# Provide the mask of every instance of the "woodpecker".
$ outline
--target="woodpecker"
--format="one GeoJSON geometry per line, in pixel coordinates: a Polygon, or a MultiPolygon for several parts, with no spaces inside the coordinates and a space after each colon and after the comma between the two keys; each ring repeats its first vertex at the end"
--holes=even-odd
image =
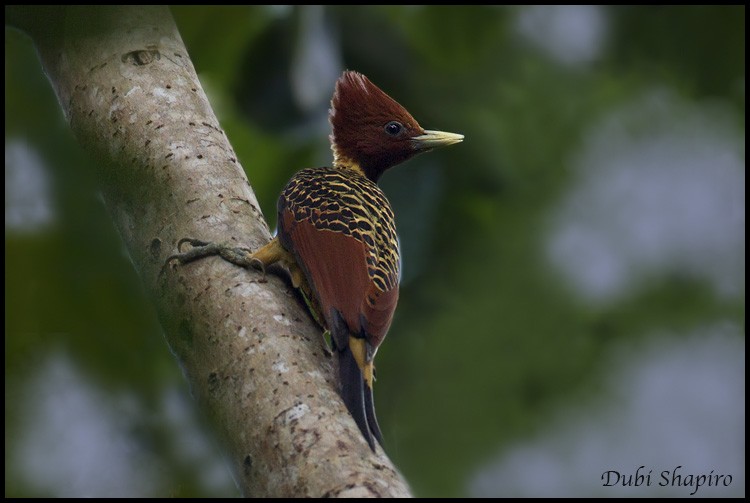
{"type": "Polygon", "coordinates": [[[373,398],[374,358],[390,327],[399,296],[400,260],[394,214],[388,199],[377,183],[384,172],[420,153],[463,141],[463,135],[423,129],[407,110],[360,73],[346,70],[336,83],[329,114],[332,132],[329,138],[333,155],[333,166],[303,169],[294,175],[282,191],[277,203],[278,219],[277,235],[269,243],[252,254],[246,250],[190,239],[180,240],[192,244],[195,248],[172,257],[184,263],[204,256],[217,254],[238,265],[263,269],[277,261],[289,270],[293,286],[300,289],[317,321],[330,332],[333,348],[338,360],[340,392],[343,400],[371,449],[375,451],[375,438],[382,446],[383,438],[376,418],[373,398]]]}

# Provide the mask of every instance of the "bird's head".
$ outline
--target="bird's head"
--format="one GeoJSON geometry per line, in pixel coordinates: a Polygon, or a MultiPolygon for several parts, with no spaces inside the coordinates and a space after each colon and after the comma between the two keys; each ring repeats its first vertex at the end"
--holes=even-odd
{"type": "Polygon", "coordinates": [[[356,170],[376,182],[385,170],[406,160],[419,153],[428,151],[436,147],[457,143],[463,141],[463,135],[423,129],[407,110],[360,73],[346,70],[337,81],[329,115],[332,128],[330,139],[336,166],[356,170]]]}

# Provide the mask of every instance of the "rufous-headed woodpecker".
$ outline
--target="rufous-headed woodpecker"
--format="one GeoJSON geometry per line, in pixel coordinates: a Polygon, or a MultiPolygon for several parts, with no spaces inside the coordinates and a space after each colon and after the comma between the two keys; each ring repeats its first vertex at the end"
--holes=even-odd
{"type": "Polygon", "coordinates": [[[294,286],[301,289],[315,317],[329,331],[339,365],[339,376],[342,398],[370,447],[375,450],[374,436],[382,445],[382,436],[375,414],[373,398],[373,359],[391,324],[399,293],[400,261],[394,215],[389,202],[377,182],[386,170],[420,153],[463,141],[463,135],[423,129],[408,111],[360,73],[346,70],[337,81],[329,115],[332,131],[330,138],[334,158],[332,167],[303,169],[291,178],[278,199],[278,235],[256,252],[190,239],[183,239],[196,247],[173,257],[185,262],[204,256],[217,254],[238,265],[264,268],[279,261],[289,270],[294,286]]]}

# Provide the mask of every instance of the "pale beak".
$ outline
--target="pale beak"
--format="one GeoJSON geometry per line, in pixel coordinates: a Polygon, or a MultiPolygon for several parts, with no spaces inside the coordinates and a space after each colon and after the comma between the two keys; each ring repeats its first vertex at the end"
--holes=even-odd
{"type": "Polygon", "coordinates": [[[428,150],[433,148],[455,144],[463,141],[464,135],[438,131],[425,130],[424,134],[411,138],[414,147],[418,150],[428,150]]]}

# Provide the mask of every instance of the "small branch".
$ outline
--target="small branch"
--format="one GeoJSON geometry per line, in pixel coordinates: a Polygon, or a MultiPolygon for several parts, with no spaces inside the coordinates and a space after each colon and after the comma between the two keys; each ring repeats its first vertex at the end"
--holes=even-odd
{"type": "Polygon", "coordinates": [[[232,242],[255,250],[269,240],[269,231],[250,185],[207,100],[168,9],[160,7],[14,7],[6,8],[6,20],[33,36],[45,68],[75,136],[95,157],[105,201],[159,314],[169,344],[183,366],[196,399],[213,420],[243,494],[255,496],[410,496],[408,486],[382,451],[374,456],[338,396],[331,359],[324,355],[320,332],[284,281],[269,275],[267,284],[259,281],[260,273],[240,269],[214,257],[190,264],[163,268],[166,257],[175,251],[177,240],[186,237],[232,242]]]}

